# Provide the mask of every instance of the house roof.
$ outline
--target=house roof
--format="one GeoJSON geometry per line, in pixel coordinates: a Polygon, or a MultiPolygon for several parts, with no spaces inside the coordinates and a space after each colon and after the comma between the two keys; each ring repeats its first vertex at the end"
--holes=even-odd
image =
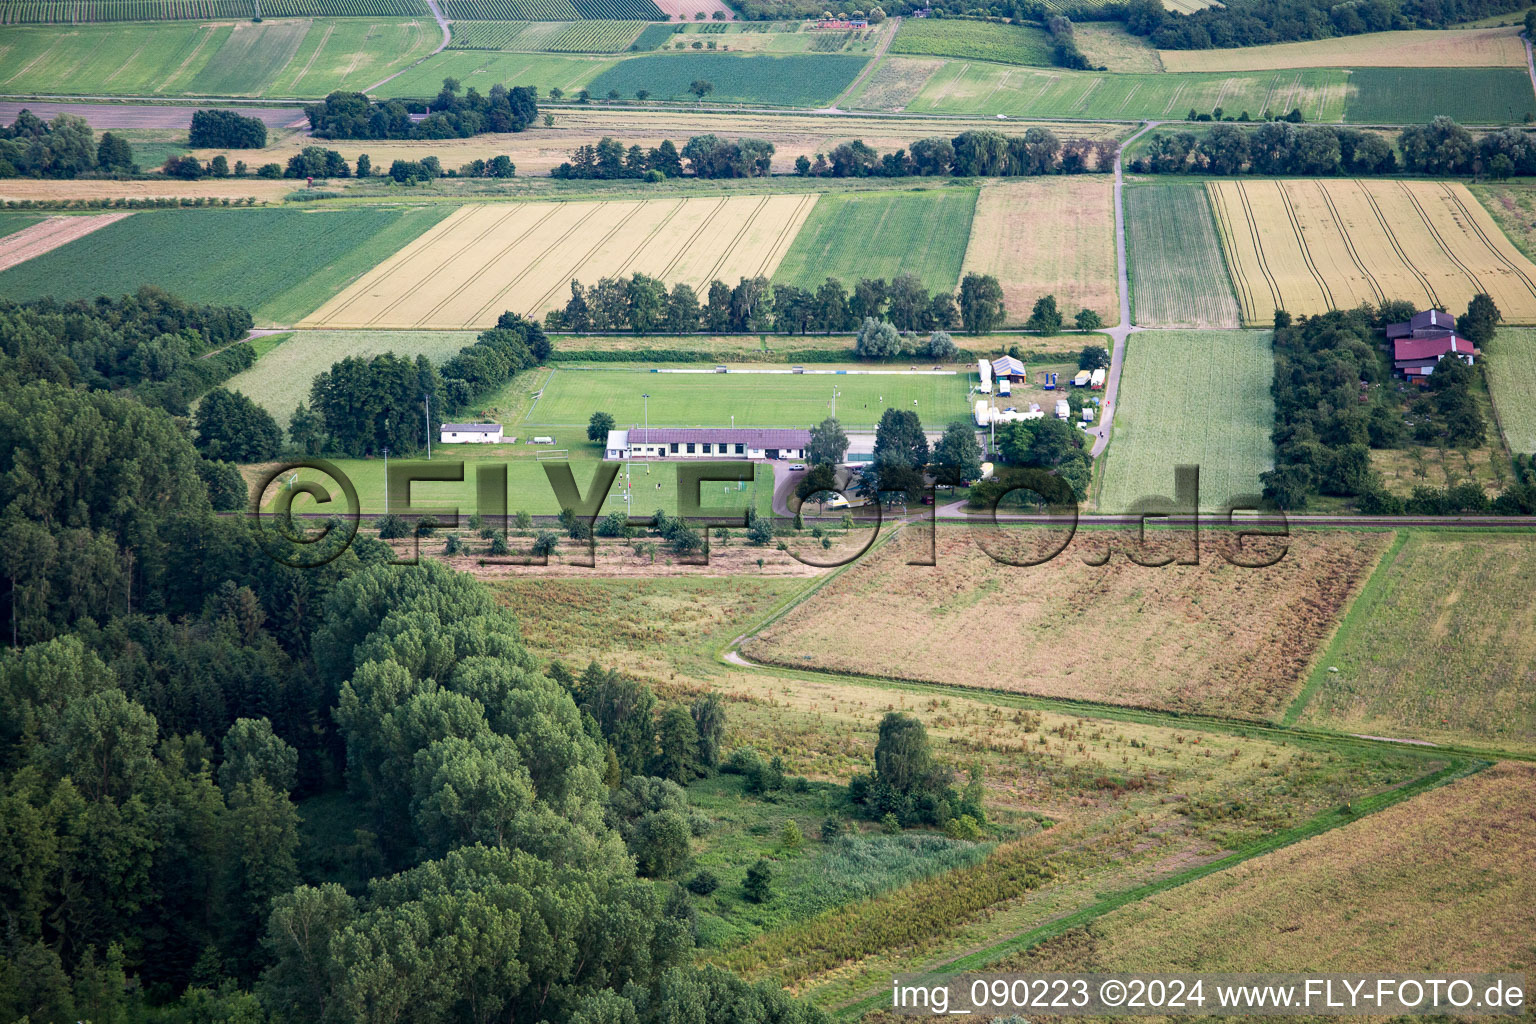
{"type": "Polygon", "coordinates": [[[774,448],[807,448],[810,442],[810,431],[797,429],[725,428],[631,427],[628,432],[631,444],[709,443],[744,444],[753,449],[774,448]]]}
{"type": "Polygon", "coordinates": [[[1454,317],[1444,311],[1432,309],[1414,314],[1407,322],[1389,325],[1386,329],[1386,336],[1390,340],[1409,335],[1416,331],[1432,328],[1454,330],[1456,321],[1454,317]]]}
{"type": "Polygon", "coordinates": [[[440,430],[461,433],[497,433],[503,429],[501,424],[497,423],[442,423],[440,430]]]}
{"type": "Polygon", "coordinates": [[[1394,361],[1413,361],[1436,359],[1446,354],[1476,355],[1481,353],[1471,342],[1452,333],[1448,332],[1436,336],[1426,337],[1398,338],[1394,343],[1394,361]]]}

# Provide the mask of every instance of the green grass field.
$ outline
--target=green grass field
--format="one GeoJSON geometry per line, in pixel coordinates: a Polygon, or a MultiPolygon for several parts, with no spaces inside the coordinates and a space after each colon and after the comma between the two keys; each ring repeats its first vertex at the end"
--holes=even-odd
{"type": "Polygon", "coordinates": [[[886,408],[915,410],[927,426],[938,428],[951,421],[966,420],[969,377],[963,373],[948,375],[877,374],[652,373],[644,370],[556,369],[541,394],[520,422],[526,428],[584,427],[594,412],[609,411],[620,428],[646,423],[646,404],[641,395],[650,394],[648,423],[653,426],[726,426],[732,423],[739,427],[809,427],[830,415],[833,389],[837,390],[837,416],[847,429],[872,429],[886,408]]]}
{"type": "Polygon", "coordinates": [[[1536,705],[1530,700],[1529,685],[1536,668],[1536,608],[1528,598],[1536,584],[1536,539],[1528,535],[1473,535],[1412,530],[1390,550],[1345,617],[1332,643],[1318,660],[1297,718],[1302,723],[1354,733],[1498,746],[1502,749],[1536,752],[1536,705]]]}
{"type": "Polygon", "coordinates": [[[1523,68],[1359,68],[1351,70],[1345,118],[1348,122],[1397,124],[1424,123],[1443,113],[1464,124],[1519,124],[1536,115],[1536,98],[1528,72],[1523,68]]]}
{"type": "Polygon", "coordinates": [[[68,299],[130,293],[149,283],[191,301],[246,306],[261,324],[288,324],[313,311],[350,281],[452,212],[444,206],[403,209],[358,209],[315,211],[276,209],[143,211],[0,273],[0,297],[22,299],[46,296],[68,299]]]}
{"type": "Polygon", "coordinates": [[[1042,30],[1030,27],[945,19],[904,19],[889,49],[891,53],[945,56],[1012,64],[1050,66],[1052,61],[1050,37],[1042,30]]]}
{"type": "Polygon", "coordinates": [[[1206,113],[1218,106],[1233,114],[1246,110],[1256,119],[1266,111],[1281,115],[1298,106],[1308,121],[1339,121],[1344,114],[1347,76],[1342,70],[1316,69],[1276,72],[1194,74],[1125,74],[1036,70],[972,61],[954,61],[930,77],[919,94],[906,108],[910,112],[1001,114],[1018,117],[1059,117],[1125,119],[1182,119],[1191,108],[1206,113]]]}
{"type": "Polygon", "coordinates": [[[10,94],[295,96],[320,97],[338,88],[362,89],[430,52],[440,37],[431,20],[295,19],[252,22],[28,26],[5,29],[5,70],[0,70],[0,90],[10,94]]]}
{"type": "Polygon", "coordinates": [[[1109,513],[1126,511],[1136,499],[1156,495],[1172,496],[1175,465],[1191,463],[1200,467],[1200,502],[1202,509],[1219,509],[1232,497],[1260,493],[1259,475],[1272,467],[1273,402],[1270,393],[1274,362],[1267,332],[1191,331],[1137,334],[1129,340],[1111,444],[1106,454],[1098,510],[1109,513]]]}
{"type": "Polygon", "coordinates": [[[1124,192],[1128,256],[1131,275],[1133,320],[1141,326],[1226,327],[1240,327],[1240,311],[1231,288],[1204,189],[1183,184],[1158,184],[1129,186],[1124,192]]]}
{"type": "Polygon", "coordinates": [[[794,54],[778,56],[690,52],[646,55],[618,62],[591,81],[588,87],[595,96],[606,96],[611,89],[628,98],[641,89],[648,90],[653,99],[690,100],[689,85],[700,78],[711,82],[714,90],[705,97],[708,102],[756,103],[779,106],[821,106],[830,102],[850,84],[866,64],[865,57],[835,54],[794,54]]]}
{"type": "Polygon", "coordinates": [[[613,64],[612,58],[492,52],[484,51],[450,50],[435,55],[387,82],[378,91],[382,97],[430,97],[436,95],[446,77],[458,78],[466,88],[473,86],[486,94],[494,84],[537,87],[541,98],[554,86],[572,95],[613,64]]]}
{"type": "Polygon", "coordinates": [[[1484,373],[1495,408],[1497,418],[1510,452],[1527,455],[1536,453],[1536,329],[1500,328],[1492,342],[1485,346],[1484,373]]]}
{"type": "Polygon", "coordinates": [[[41,214],[17,213],[0,213],[0,239],[44,219],[45,215],[41,214]]]}
{"type": "Polygon", "coordinates": [[[902,273],[915,273],[930,290],[957,288],[979,190],[971,188],[953,189],[867,194],[824,195],[819,199],[779,265],[774,280],[813,290],[830,277],[839,278],[850,292],[861,277],[890,279],[902,273]]]}
{"type": "Polygon", "coordinates": [[[76,25],[97,22],[113,23],[186,20],[207,21],[216,19],[245,21],[258,12],[268,18],[323,17],[430,17],[430,11],[421,0],[263,0],[259,4],[254,0],[0,0],[0,25],[27,23],[76,25]]]}
{"type": "Polygon", "coordinates": [[[538,21],[588,19],[665,21],[668,17],[650,0],[445,0],[442,7],[446,17],[455,20],[525,20],[538,21]]]}
{"type": "Polygon", "coordinates": [[[474,342],[476,336],[473,332],[345,331],[304,331],[295,333],[263,351],[255,364],[226,383],[225,388],[242,393],[269,411],[285,429],[295,407],[301,402],[307,402],[313,378],[347,356],[371,356],[387,352],[410,357],[425,355],[438,364],[458,353],[461,348],[474,342]]]}

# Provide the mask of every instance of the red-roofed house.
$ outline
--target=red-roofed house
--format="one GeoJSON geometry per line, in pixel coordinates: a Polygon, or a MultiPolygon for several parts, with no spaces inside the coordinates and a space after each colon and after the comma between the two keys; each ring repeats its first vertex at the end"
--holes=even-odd
{"type": "Polygon", "coordinates": [[[1452,356],[1471,366],[1481,353],[1471,342],[1450,330],[1430,331],[1421,329],[1409,337],[1400,337],[1393,340],[1394,370],[1410,381],[1424,383],[1442,358],[1452,356]]]}

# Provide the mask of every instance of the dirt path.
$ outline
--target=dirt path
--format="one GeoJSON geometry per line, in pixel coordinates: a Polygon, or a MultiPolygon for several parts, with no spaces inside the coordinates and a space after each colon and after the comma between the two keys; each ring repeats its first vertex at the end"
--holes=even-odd
{"type": "Polygon", "coordinates": [[[829,106],[817,112],[836,113],[843,113],[839,107],[839,103],[854,93],[870,74],[886,53],[898,30],[902,19],[893,16],[889,30],[882,40],[877,49],[856,78],[835,98],[829,106]]]}
{"type": "Polygon", "coordinates": [[[430,53],[417,60],[362,90],[366,94],[370,94],[391,80],[445,50],[451,41],[451,34],[450,23],[443,14],[436,0],[425,0],[442,33],[442,37],[437,47],[430,53]]]}
{"type": "Polygon", "coordinates": [[[1106,383],[1105,392],[1094,429],[1090,432],[1095,438],[1090,452],[1094,458],[1099,457],[1108,445],[1112,428],[1115,403],[1124,363],[1126,343],[1129,334],[1137,329],[1131,323],[1130,298],[1123,195],[1123,156],[1125,149],[1137,138],[1162,122],[1149,121],[1120,144],[1115,160],[1113,192],[1115,223],[1115,236],[1120,318],[1119,323],[1108,331],[1112,339],[1111,363],[1106,383]]]}
{"type": "Polygon", "coordinates": [[[66,244],[119,220],[132,215],[130,211],[87,216],[54,216],[0,239],[0,272],[66,244]]]}

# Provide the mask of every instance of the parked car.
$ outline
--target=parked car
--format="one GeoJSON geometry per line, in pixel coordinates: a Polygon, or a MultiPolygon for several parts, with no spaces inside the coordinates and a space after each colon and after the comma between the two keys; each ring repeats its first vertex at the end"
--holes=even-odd
{"type": "Polygon", "coordinates": [[[796,463],[788,467],[789,471],[793,472],[798,471],[805,471],[807,468],[806,464],[802,463],[796,463]]]}

